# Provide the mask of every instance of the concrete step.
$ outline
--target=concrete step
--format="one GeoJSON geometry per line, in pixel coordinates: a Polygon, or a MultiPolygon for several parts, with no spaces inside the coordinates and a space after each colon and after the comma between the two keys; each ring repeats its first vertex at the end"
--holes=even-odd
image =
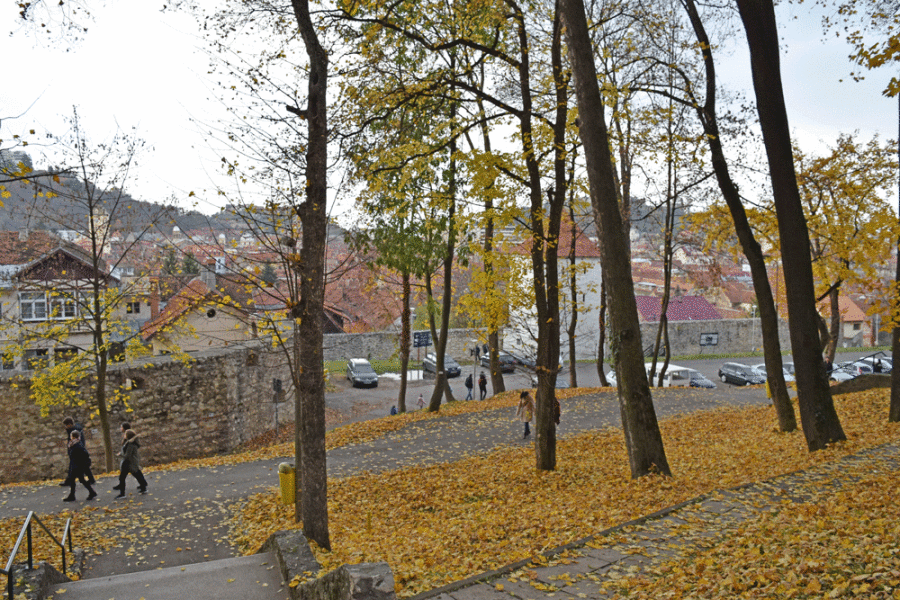
{"type": "Polygon", "coordinates": [[[289,600],[289,591],[284,582],[274,553],[263,553],[245,557],[227,559],[107,577],[103,577],[56,585],[50,588],[48,598],[59,600],[201,600],[214,598],[218,600],[289,600]]]}

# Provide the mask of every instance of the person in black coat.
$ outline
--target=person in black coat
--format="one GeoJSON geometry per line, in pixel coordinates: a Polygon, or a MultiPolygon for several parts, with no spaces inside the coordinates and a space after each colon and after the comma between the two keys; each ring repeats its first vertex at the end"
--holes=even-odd
{"type": "Polygon", "coordinates": [[[87,500],[92,500],[98,496],[86,476],[90,472],[91,460],[88,452],[82,442],[80,431],[72,431],[68,445],[69,463],[69,470],[67,480],[70,486],[70,492],[68,496],[62,500],[72,503],[75,499],[76,477],[89,492],[87,500]]]}
{"type": "MultiPolygon", "coordinates": [[[[83,448],[87,451],[83,425],[76,423],[73,417],[67,417],[62,421],[66,431],[66,440],[67,448],[71,438],[72,431],[76,431],[79,433],[80,443],[83,448]]],[[[93,486],[95,482],[95,479],[89,467],[86,473],[87,481],[93,486]]],[[[70,481],[69,477],[58,485],[67,487],[74,484],[74,481],[70,481]]]]}

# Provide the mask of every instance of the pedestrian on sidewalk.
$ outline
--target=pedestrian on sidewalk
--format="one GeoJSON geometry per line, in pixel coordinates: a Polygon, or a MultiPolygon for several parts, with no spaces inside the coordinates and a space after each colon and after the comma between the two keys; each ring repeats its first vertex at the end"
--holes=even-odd
{"type": "Polygon", "coordinates": [[[76,482],[76,477],[89,492],[87,499],[89,502],[98,496],[86,476],[90,472],[91,460],[88,452],[82,442],[80,431],[73,430],[70,435],[67,449],[69,457],[69,465],[67,481],[69,482],[70,492],[68,496],[62,500],[65,502],[74,502],[76,499],[75,494],[76,482]]]}
{"type": "Polygon", "coordinates": [[[487,393],[487,380],[484,372],[482,372],[479,378],[478,383],[480,391],[480,400],[485,400],[487,393]]]}
{"type": "MultiPolygon", "coordinates": [[[[75,422],[74,418],[72,416],[64,418],[63,422],[66,432],[66,436],[65,440],[67,449],[71,440],[71,435],[73,431],[77,431],[79,433],[80,443],[83,448],[87,451],[84,433],[84,429],[82,425],[75,422]]],[[[95,479],[90,468],[88,468],[86,473],[87,481],[93,486],[95,482],[95,479]]],[[[59,484],[60,486],[67,487],[75,483],[69,481],[69,477],[59,484]]]]}
{"type": "Polygon", "coordinates": [[[470,373],[465,380],[465,386],[467,389],[467,395],[465,400],[470,401],[468,400],[473,400],[473,390],[474,386],[473,377],[470,373]]]}
{"type": "Polygon", "coordinates": [[[417,404],[420,410],[424,409],[425,402],[424,401],[423,395],[424,394],[420,393],[417,402],[417,404]]]}
{"type": "Polygon", "coordinates": [[[526,439],[530,434],[530,421],[532,420],[534,411],[534,402],[529,392],[527,391],[522,391],[520,395],[520,401],[517,408],[516,417],[524,423],[524,432],[523,439],[526,439]]]}
{"type": "Polygon", "coordinates": [[[137,438],[137,434],[134,429],[130,429],[123,429],[124,436],[122,450],[120,453],[123,459],[120,469],[119,484],[113,488],[119,491],[117,498],[121,498],[125,496],[126,483],[125,482],[128,473],[131,473],[138,482],[139,492],[143,495],[147,490],[147,482],[143,475],[141,470],[139,453],[140,443],[137,438]]]}

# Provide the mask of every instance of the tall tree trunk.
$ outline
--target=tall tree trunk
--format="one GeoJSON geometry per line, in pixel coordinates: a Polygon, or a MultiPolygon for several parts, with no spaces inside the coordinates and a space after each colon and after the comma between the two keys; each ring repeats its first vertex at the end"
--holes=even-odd
{"type": "MultiPolygon", "coordinates": [[[[494,222],[493,215],[494,211],[493,198],[488,195],[485,200],[484,211],[486,218],[484,237],[485,269],[488,281],[493,281],[494,268],[492,259],[494,232],[494,222]]],[[[489,359],[489,368],[493,395],[506,391],[504,377],[497,366],[497,359],[500,342],[499,332],[495,329],[488,331],[489,359]]],[[[489,155],[492,151],[490,132],[487,122],[482,121],[481,130],[485,152],[489,155]]],[[[478,103],[480,111],[485,113],[482,102],[479,98],[478,103]]]]}
{"type": "Polygon", "coordinates": [[[299,378],[302,392],[302,419],[295,422],[302,430],[302,461],[297,457],[302,491],[302,521],[304,534],[324,549],[331,550],[328,524],[325,432],[325,399],[322,319],[324,304],[325,260],[325,244],[327,221],[327,54],[320,44],[309,11],[308,0],[290,0],[309,59],[309,74],[307,108],[308,134],[306,161],[306,199],[296,208],[302,227],[300,301],[299,333],[301,337],[299,378]]]}
{"type": "Polygon", "coordinates": [[[796,180],[789,127],[781,82],[777,27],[772,0],[736,0],[748,39],[755,94],[768,161],[781,243],[781,253],[784,267],[790,329],[802,425],[809,451],[823,449],[829,444],[846,438],[834,407],[822,356],[822,348],[818,334],[818,315],[816,309],[810,250],[810,239],[796,180]]]}
{"type": "Polygon", "coordinates": [[[578,296],[576,262],[576,236],[577,230],[575,222],[575,216],[571,197],[569,204],[570,234],[570,246],[568,254],[568,260],[570,271],[569,281],[571,312],[568,329],[569,353],[569,384],[571,388],[577,388],[576,349],[576,343],[578,315],[578,296]]]}
{"type": "Polygon", "coordinates": [[[618,389],[623,428],[632,476],[638,477],[655,472],[670,475],[670,468],[666,457],[644,365],[641,336],[628,253],[628,241],[623,228],[609,147],[609,138],[605,122],[603,101],[600,94],[584,7],[583,0],[561,0],[562,14],[566,32],[579,112],[579,131],[584,146],[590,190],[599,233],[603,278],[615,293],[609,295],[612,349],[617,371],[618,389]]]}
{"type": "Polygon", "coordinates": [[[841,316],[839,302],[839,287],[835,286],[829,291],[830,319],[830,326],[828,331],[829,337],[829,341],[825,350],[825,354],[833,363],[836,353],[838,343],[841,336],[841,316]]]}
{"type": "Polygon", "coordinates": [[[402,272],[402,298],[401,329],[400,346],[401,378],[398,402],[398,412],[406,412],[405,398],[406,396],[408,373],[408,368],[411,344],[411,311],[410,302],[411,296],[410,273],[407,269],[402,272]]]}
{"type": "Polygon", "coordinates": [[[759,310],[765,362],[771,374],[768,381],[780,428],[784,432],[794,431],[797,426],[796,418],[783,374],[783,365],[778,327],[778,315],[761,246],[754,236],[737,188],[730,176],[727,161],[725,157],[718,126],[716,106],[716,77],[711,45],[693,0],[682,0],[701,48],[706,75],[706,91],[704,104],[696,106],[711,152],[712,164],[720,189],[731,214],[739,242],[749,265],[759,310]]]}
{"type": "Polygon", "coordinates": [[[598,356],[596,364],[601,387],[608,387],[608,382],[604,366],[605,362],[606,324],[606,311],[607,305],[605,280],[602,280],[600,290],[600,304],[598,316],[598,348],[597,352],[598,356]]]}
{"type": "MultiPolygon", "coordinates": [[[[891,395],[888,420],[891,422],[900,422],[900,368],[893,368],[891,374],[891,395]]],[[[892,356],[896,357],[900,357],[900,325],[895,321],[892,331],[892,356]]],[[[896,262],[895,281],[900,288],[900,236],[898,236],[896,262]]],[[[895,320],[900,306],[900,296],[895,294],[892,305],[892,316],[895,320]]],[[[898,94],[898,157],[900,157],[900,94],[898,94]]],[[[900,172],[898,172],[898,202],[900,202],[900,172]]]]}

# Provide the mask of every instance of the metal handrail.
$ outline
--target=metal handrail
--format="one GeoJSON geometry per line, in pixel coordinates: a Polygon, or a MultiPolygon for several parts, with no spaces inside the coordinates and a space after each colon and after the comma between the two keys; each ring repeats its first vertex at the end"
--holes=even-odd
{"type": "Polygon", "coordinates": [[[56,538],[36,515],[30,510],[17,539],[5,568],[0,570],[0,574],[7,575],[7,586],[8,598],[14,598],[14,561],[24,537],[27,537],[28,565],[29,570],[33,570],[32,520],[36,522],[47,534],[50,538],[62,551],[62,564],[63,574],[67,571],[66,549],[65,545],[68,540],[69,552],[73,552],[73,543],[71,533],[71,518],[67,519],[61,542],[56,538]]]}

